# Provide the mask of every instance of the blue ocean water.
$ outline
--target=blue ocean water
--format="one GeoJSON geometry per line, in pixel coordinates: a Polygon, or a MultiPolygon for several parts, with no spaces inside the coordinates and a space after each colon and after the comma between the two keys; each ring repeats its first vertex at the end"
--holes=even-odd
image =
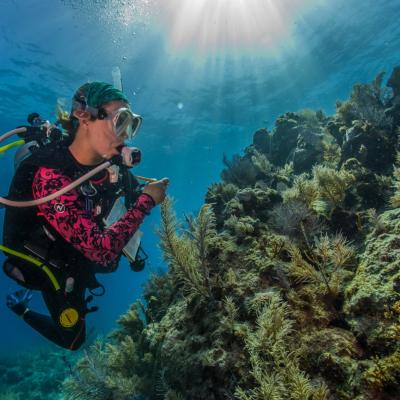
{"type": "MultiPolygon", "coordinates": [[[[281,1],[272,16],[262,0],[197,0],[193,0],[190,7],[182,0],[106,0],[102,1],[46,0],[0,0],[0,133],[26,123],[26,115],[35,110],[50,120],[55,120],[54,109],[58,98],[70,99],[76,88],[88,80],[112,81],[111,70],[117,66],[121,71],[124,90],[132,101],[133,109],[144,117],[144,123],[135,143],[142,151],[143,161],[136,171],[140,175],[171,178],[169,192],[176,200],[175,207],[178,215],[196,212],[203,202],[208,185],[219,180],[223,155],[231,156],[250,144],[255,130],[261,127],[272,128],[275,120],[281,113],[309,108],[322,109],[328,114],[334,113],[336,100],[347,98],[354,83],[371,81],[382,69],[389,74],[394,66],[400,65],[400,24],[400,0],[369,1],[347,0],[305,0],[281,1]],[[250,32],[246,40],[238,40],[238,33],[250,32]],[[267,30],[274,24],[283,29],[267,30]],[[259,29],[251,33],[251,28],[256,25],[259,29]]],[[[143,226],[144,246],[150,257],[146,270],[140,273],[132,273],[124,262],[115,274],[100,277],[107,290],[106,295],[94,302],[101,307],[98,312],[88,316],[89,331],[105,335],[113,328],[117,319],[141,293],[141,287],[152,272],[165,268],[157,244],[156,228],[159,220],[159,210],[154,210],[143,226]]],[[[16,349],[27,350],[44,347],[54,348],[8,311],[4,304],[5,295],[16,288],[4,275],[0,280],[0,354],[12,355],[16,349]]],[[[6,194],[13,171],[13,155],[11,151],[1,158],[0,194],[6,194]]],[[[32,308],[44,309],[37,294],[32,303],[32,308]]],[[[0,210],[1,220],[5,211],[0,210]]]]}

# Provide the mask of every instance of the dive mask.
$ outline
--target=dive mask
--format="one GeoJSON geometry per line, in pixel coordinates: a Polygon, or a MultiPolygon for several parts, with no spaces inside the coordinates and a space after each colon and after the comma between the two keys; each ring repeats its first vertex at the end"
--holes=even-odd
{"type": "Polygon", "coordinates": [[[127,140],[131,140],[137,133],[141,125],[142,121],[142,117],[139,115],[134,113],[127,107],[123,107],[116,110],[112,112],[108,112],[105,108],[101,107],[98,108],[94,107],[88,106],[85,97],[75,101],[73,105],[73,109],[81,109],[89,112],[95,118],[103,120],[112,120],[114,129],[115,136],[123,136],[127,140]]]}
{"type": "Polygon", "coordinates": [[[98,110],[97,119],[112,120],[115,135],[119,137],[124,137],[128,140],[131,140],[137,133],[140,127],[142,120],[141,116],[132,112],[129,108],[125,107],[118,109],[111,113],[107,112],[103,107],[98,110]]]}

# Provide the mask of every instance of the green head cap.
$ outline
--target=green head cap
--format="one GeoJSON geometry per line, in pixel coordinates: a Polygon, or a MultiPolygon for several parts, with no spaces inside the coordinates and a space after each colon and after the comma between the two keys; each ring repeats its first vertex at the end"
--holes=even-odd
{"type": "Polygon", "coordinates": [[[108,83],[95,81],[95,82],[86,83],[79,88],[75,94],[73,100],[73,108],[77,108],[77,103],[83,106],[90,106],[88,107],[98,108],[103,105],[110,102],[120,100],[124,101],[129,104],[129,101],[125,94],[120,90],[108,83]]]}

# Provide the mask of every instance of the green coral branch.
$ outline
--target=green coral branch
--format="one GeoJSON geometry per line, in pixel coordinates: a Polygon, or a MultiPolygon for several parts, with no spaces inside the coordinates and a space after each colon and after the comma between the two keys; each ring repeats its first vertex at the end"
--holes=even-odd
{"type": "Polygon", "coordinates": [[[256,330],[248,333],[245,339],[246,348],[248,352],[251,366],[250,372],[255,381],[255,387],[249,388],[237,387],[235,395],[238,400],[302,400],[306,399],[323,400],[328,400],[328,391],[325,385],[321,384],[313,385],[307,375],[299,369],[299,352],[296,347],[293,327],[293,323],[290,318],[288,305],[283,301],[278,293],[271,291],[258,298],[253,307],[257,314],[256,330]]]}
{"type": "Polygon", "coordinates": [[[299,201],[307,205],[310,210],[314,210],[319,214],[329,216],[330,211],[335,207],[342,205],[347,191],[355,181],[355,176],[349,172],[343,169],[339,170],[322,165],[315,165],[312,171],[312,178],[306,173],[299,175],[294,178],[292,187],[283,192],[282,196],[284,203],[299,201]]]}
{"type": "Polygon", "coordinates": [[[400,378],[400,349],[398,349],[388,356],[380,358],[376,357],[377,358],[372,359],[373,364],[368,370],[364,372],[363,376],[368,385],[376,389],[381,390],[383,387],[398,383],[400,378]]]}
{"type": "Polygon", "coordinates": [[[85,351],[83,356],[76,366],[76,373],[65,380],[63,385],[65,400],[106,400],[110,399],[121,400],[125,400],[133,396],[138,395],[141,382],[139,376],[131,372],[132,366],[138,365],[139,361],[138,354],[136,346],[131,337],[125,336],[124,340],[117,345],[107,344],[102,340],[98,339],[89,349],[89,351],[85,351]]]}
{"type": "Polygon", "coordinates": [[[256,170],[261,173],[267,175],[271,173],[273,169],[273,166],[269,161],[265,155],[259,152],[255,149],[254,148],[252,157],[251,158],[252,163],[256,170]]]}
{"type": "Polygon", "coordinates": [[[289,269],[289,274],[296,284],[310,284],[317,287],[322,283],[328,292],[332,295],[336,296],[343,289],[343,282],[347,274],[344,268],[355,262],[355,250],[342,235],[338,234],[332,237],[325,235],[316,238],[313,246],[309,245],[308,252],[301,252],[299,248],[293,244],[288,245],[288,250],[291,257],[291,261],[289,269]]]}
{"type": "Polygon", "coordinates": [[[326,199],[330,201],[334,206],[339,205],[343,202],[347,188],[348,190],[355,181],[354,175],[345,170],[337,170],[322,165],[318,165],[313,168],[313,177],[319,190],[319,196],[322,200],[326,199]]]}
{"type": "Polygon", "coordinates": [[[171,271],[175,277],[183,286],[184,293],[190,297],[197,296],[203,299],[211,297],[209,285],[208,269],[206,263],[208,242],[214,231],[215,220],[210,205],[204,205],[200,211],[197,218],[189,223],[190,235],[183,233],[180,237],[177,233],[178,224],[174,213],[172,209],[172,203],[170,198],[166,198],[161,207],[161,227],[159,231],[160,241],[160,246],[163,251],[164,257],[166,261],[171,267],[171,271]]]}
{"type": "Polygon", "coordinates": [[[188,218],[187,221],[189,225],[189,231],[192,238],[197,249],[198,255],[202,265],[205,267],[208,250],[208,246],[209,242],[216,233],[215,229],[216,223],[215,217],[210,204],[206,204],[202,206],[196,219],[192,218],[188,218]]]}

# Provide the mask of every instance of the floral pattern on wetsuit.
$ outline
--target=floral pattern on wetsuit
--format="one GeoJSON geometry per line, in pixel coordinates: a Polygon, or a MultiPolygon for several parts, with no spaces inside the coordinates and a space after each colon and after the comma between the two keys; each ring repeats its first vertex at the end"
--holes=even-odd
{"type": "MultiPolygon", "coordinates": [[[[53,200],[38,206],[39,212],[47,221],[64,239],[70,243],[88,259],[101,265],[106,266],[116,259],[124,247],[138,228],[145,216],[155,204],[151,196],[141,193],[133,207],[129,209],[122,218],[106,228],[102,228],[95,222],[94,218],[90,218],[85,210],[84,199],[75,188],[74,189],[53,200]]],[[[59,170],[44,167],[40,167],[34,177],[32,188],[34,199],[43,198],[66,186],[73,181],[59,170]]]]}

